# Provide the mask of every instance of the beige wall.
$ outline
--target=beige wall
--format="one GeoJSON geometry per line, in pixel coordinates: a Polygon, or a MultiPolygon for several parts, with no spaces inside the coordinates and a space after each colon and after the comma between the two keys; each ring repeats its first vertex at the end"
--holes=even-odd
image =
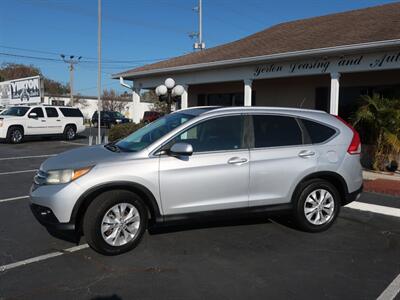
{"type": "Polygon", "coordinates": [[[290,107],[315,108],[315,90],[317,87],[328,86],[330,85],[330,79],[328,75],[322,75],[320,76],[310,76],[286,78],[274,79],[257,80],[253,82],[253,90],[255,90],[256,96],[256,106],[275,106],[290,107]]]}
{"type": "MultiPolygon", "coordinates": [[[[299,107],[301,104],[303,108],[315,108],[315,90],[319,87],[330,87],[330,74],[305,76],[286,78],[269,79],[253,80],[253,90],[256,94],[256,106],[270,106],[299,107]]],[[[359,87],[383,85],[391,85],[400,84],[400,70],[389,70],[385,71],[381,71],[357,73],[350,73],[342,74],[340,80],[340,86],[345,87],[354,86],[359,87]]],[[[244,82],[234,81],[236,82],[225,82],[208,84],[194,85],[189,86],[189,93],[188,102],[189,106],[197,106],[197,94],[226,93],[244,92],[244,82]]]]}

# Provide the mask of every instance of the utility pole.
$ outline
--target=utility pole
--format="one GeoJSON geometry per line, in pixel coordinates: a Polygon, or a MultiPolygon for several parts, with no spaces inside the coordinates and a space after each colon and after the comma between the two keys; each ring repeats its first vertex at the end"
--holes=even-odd
{"type": "Polygon", "coordinates": [[[201,50],[205,49],[205,44],[203,41],[202,22],[202,0],[198,0],[198,6],[193,9],[193,10],[197,11],[198,15],[198,32],[191,33],[189,36],[193,38],[193,37],[197,37],[197,41],[194,43],[193,48],[196,50],[201,50]]]}
{"type": "Polygon", "coordinates": [[[101,111],[102,107],[101,98],[101,25],[101,18],[102,14],[101,9],[101,0],[98,0],[98,116],[98,144],[101,144],[101,111]]]}
{"type": "Polygon", "coordinates": [[[69,58],[67,57],[63,54],[60,54],[61,57],[65,63],[69,64],[70,78],[70,106],[72,106],[74,105],[73,92],[74,72],[74,65],[75,65],[79,62],[82,57],[80,56],[76,58],[75,57],[74,55],[69,56],[69,58]]]}

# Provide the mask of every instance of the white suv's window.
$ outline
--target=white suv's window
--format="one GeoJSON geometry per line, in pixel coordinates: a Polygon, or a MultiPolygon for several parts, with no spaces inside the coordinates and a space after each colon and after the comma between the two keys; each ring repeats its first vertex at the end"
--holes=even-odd
{"type": "Polygon", "coordinates": [[[46,112],[48,118],[54,118],[59,116],[57,110],[55,108],[51,107],[47,107],[45,108],[46,112]]]}
{"type": "Polygon", "coordinates": [[[43,109],[39,107],[35,107],[37,108],[33,108],[30,112],[31,113],[36,113],[38,118],[44,118],[44,116],[43,109]]]}

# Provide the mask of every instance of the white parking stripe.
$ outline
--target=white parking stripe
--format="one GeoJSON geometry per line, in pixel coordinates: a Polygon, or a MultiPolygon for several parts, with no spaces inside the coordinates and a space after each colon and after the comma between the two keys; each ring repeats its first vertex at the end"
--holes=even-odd
{"type": "Polygon", "coordinates": [[[2,199],[0,199],[0,203],[13,201],[22,199],[26,199],[30,197],[28,196],[19,196],[21,197],[17,197],[2,199]]]}
{"type": "Polygon", "coordinates": [[[36,172],[37,170],[38,169],[33,169],[31,170],[26,170],[18,171],[6,172],[0,173],[0,177],[2,175],[7,175],[18,174],[23,173],[36,172]]]}
{"type": "Polygon", "coordinates": [[[81,143],[75,142],[60,141],[64,144],[78,145],[83,146],[88,146],[88,144],[81,143]]]}
{"type": "Polygon", "coordinates": [[[380,214],[397,217],[400,217],[400,209],[391,207],[378,205],[360,202],[353,202],[345,206],[346,207],[358,210],[364,211],[368,211],[380,214]]]}
{"type": "Polygon", "coordinates": [[[12,269],[30,264],[37,262],[46,260],[55,257],[63,255],[67,253],[72,253],[89,247],[88,244],[84,244],[77,246],[73,247],[43,255],[31,258],[17,262],[1,266],[0,267],[0,272],[3,272],[12,269]]]}
{"type": "Polygon", "coordinates": [[[378,300],[391,300],[395,298],[398,293],[399,295],[400,289],[400,273],[392,282],[382,293],[377,299],[378,300]]]}
{"type": "Polygon", "coordinates": [[[56,156],[58,154],[49,154],[47,155],[28,156],[14,157],[12,157],[0,158],[0,161],[13,160],[23,159],[36,158],[40,158],[56,156]]]}

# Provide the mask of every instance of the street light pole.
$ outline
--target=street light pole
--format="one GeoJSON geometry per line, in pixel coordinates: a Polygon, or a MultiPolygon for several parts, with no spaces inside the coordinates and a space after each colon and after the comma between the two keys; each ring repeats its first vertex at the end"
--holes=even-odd
{"type": "Polygon", "coordinates": [[[70,106],[73,106],[74,104],[73,94],[74,88],[74,65],[78,63],[82,57],[80,56],[76,58],[75,57],[74,55],[67,57],[63,54],[60,55],[64,62],[69,64],[70,78],[70,106]]]}
{"type": "Polygon", "coordinates": [[[101,98],[101,20],[101,0],[98,0],[98,115],[97,113],[98,119],[98,144],[101,144],[101,105],[102,107],[101,98]]]}

